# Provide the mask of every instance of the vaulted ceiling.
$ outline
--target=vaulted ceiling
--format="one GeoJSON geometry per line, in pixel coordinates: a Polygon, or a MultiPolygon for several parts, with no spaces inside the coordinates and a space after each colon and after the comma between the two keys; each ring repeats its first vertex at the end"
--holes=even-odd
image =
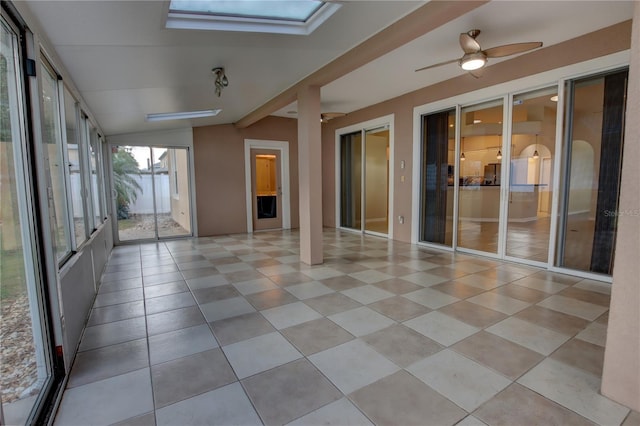
{"type": "MultiPolygon", "coordinates": [[[[330,19],[308,36],[214,31],[165,29],[168,1],[32,1],[20,2],[30,9],[98,122],[107,135],[215,124],[234,123],[339,58],[362,57],[361,44],[397,21],[420,12],[427,4],[421,1],[342,1],[342,6],[330,19]],[[217,117],[155,123],[145,122],[147,113],[187,111],[222,107],[222,112],[217,117]],[[211,68],[224,66],[230,82],[220,98],[215,95],[211,68]]],[[[381,54],[375,54],[376,46],[367,46],[371,60],[354,70],[344,67],[344,71],[322,83],[322,110],[348,113],[402,94],[460,75],[464,72],[453,64],[418,73],[413,70],[429,64],[460,57],[459,34],[473,28],[482,29],[479,40],[483,48],[524,41],[541,41],[548,46],[630,19],[634,2],[608,1],[493,1],[486,3],[479,2],[433,29],[428,27],[409,42],[386,53],[384,43],[380,43],[381,54]]],[[[288,100],[277,103],[267,113],[295,117],[296,104],[288,100]]]]}

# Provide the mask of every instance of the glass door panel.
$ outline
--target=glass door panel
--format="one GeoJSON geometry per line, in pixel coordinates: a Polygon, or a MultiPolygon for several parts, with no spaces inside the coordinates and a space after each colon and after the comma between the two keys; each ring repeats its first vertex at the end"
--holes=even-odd
{"type": "MultiPolygon", "coordinates": [[[[50,345],[46,334],[45,309],[40,297],[42,290],[38,265],[35,256],[35,239],[29,202],[32,198],[26,176],[26,141],[22,127],[24,121],[18,49],[18,36],[0,17],[0,111],[2,116],[0,122],[0,340],[0,424],[33,424],[33,416],[52,376],[50,345]]],[[[61,242],[54,238],[53,244],[61,242]]]]}
{"type": "Polygon", "coordinates": [[[383,234],[388,234],[388,211],[389,175],[389,131],[386,127],[381,129],[368,130],[365,133],[365,230],[368,231],[383,234]]]}
{"type": "Polygon", "coordinates": [[[125,241],[163,238],[192,235],[190,189],[189,153],[187,148],[148,147],[138,146],[112,146],[112,171],[115,193],[119,241],[125,241]]]}
{"type": "Polygon", "coordinates": [[[153,147],[153,157],[159,164],[159,168],[154,169],[154,181],[157,225],[159,238],[167,237],[191,235],[190,189],[188,150],[184,148],[161,148],[153,147]]]}
{"type": "Polygon", "coordinates": [[[555,87],[514,96],[512,115],[512,128],[507,232],[506,243],[506,255],[519,258],[547,263],[548,259],[549,237],[550,233],[553,172],[556,130],[557,96],[557,88],[555,87]]]}
{"type": "Polygon", "coordinates": [[[153,184],[151,148],[147,147],[111,146],[113,184],[117,219],[118,241],[126,241],[142,239],[152,239],[156,237],[154,215],[153,184]]]}
{"type": "Polygon", "coordinates": [[[453,230],[454,172],[455,162],[455,109],[427,115],[423,117],[423,129],[421,203],[420,240],[426,242],[452,246],[453,230]]]}
{"type": "Polygon", "coordinates": [[[563,196],[558,236],[557,265],[579,270],[607,274],[611,274],[613,263],[621,166],[626,92],[628,71],[626,70],[569,82],[567,89],[567,126],[563,152],[563,196]]]}
{"type": "Polygon", "coordinates": [[[465,248],[491,253],[498,253],[499,222],[501,199],[501,169],[502,159],[498,159],[502,144],[503,100],[462,108],[461,112],[460,177],[458,208],[458,247],[465,248]]]}
{"type": "Polygon", "coordinates": [[[362,230],[362,223],[362,133],[359,131],[349,134],[341,135],[340,146],[341,163],[340,164],[341,189],[340,218],[340,227],[362,230]]]}

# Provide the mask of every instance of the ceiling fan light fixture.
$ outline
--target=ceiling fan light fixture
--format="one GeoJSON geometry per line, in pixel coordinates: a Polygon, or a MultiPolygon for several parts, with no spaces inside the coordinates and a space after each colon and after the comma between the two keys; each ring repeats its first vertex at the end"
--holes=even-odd
{"type": "Polygon", "coordinates": [[[482,52],[477,52],[475,53],[465,54],[461,60],[460,60],[459,64],[462,69],[466,71],[471,71],[476,70],[482,68],[486,64],[487,60],[486,55],[482,52]]]}

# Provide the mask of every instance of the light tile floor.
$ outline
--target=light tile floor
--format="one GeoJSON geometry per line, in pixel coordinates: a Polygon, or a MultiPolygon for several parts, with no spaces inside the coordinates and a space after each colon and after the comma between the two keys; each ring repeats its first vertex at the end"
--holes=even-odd
{"type": "Polygon", "coordinates": [[[314,268],[298,262],[298,232],[269,232],[116,247],[106,268],[55,422],[59,425],[112,424],[130,425],[261,424],[439,425],[638,424],[639,415],[599,394],[609,300],[609,285],[509,263],[431,249],[329,229],[324,232],[325,263],[314,268]]]}

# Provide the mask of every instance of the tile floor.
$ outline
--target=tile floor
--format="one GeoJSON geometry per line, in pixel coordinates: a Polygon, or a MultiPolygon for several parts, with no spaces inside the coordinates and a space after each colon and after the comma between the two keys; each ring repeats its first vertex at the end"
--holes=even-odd
{"type": "Polygon", "coordinates": [[[640,415],[599,394],[609,300],[609,285],[512,264],[445,252],[334,230],[324,231],[325,264],[311,267],[298,262],[298,233],[280,231],[116,247],[107,266],[56,419],[56,425],[114,424],[127,425],[266,424],[333,425],[502,425],[575,424],[628,425],[640,423],[640,415]]]}

